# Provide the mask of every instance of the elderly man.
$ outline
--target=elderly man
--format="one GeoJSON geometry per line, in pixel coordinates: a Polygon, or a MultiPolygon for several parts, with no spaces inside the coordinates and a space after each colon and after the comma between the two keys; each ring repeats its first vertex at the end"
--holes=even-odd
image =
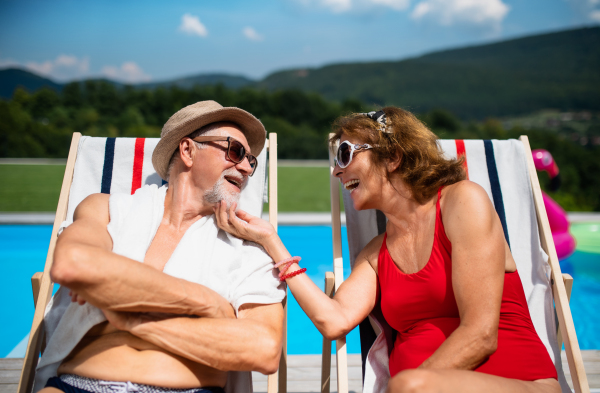
{"type": "Polygon", "coordinates": [[[212,100],[185,107],[171,117],[165,125],[152,158],[157,173],[169,181],[168,187],[144,186],[133,195],[92,194],[77,207],[72,224],[66,227],[58,239],[51,275],[54,281],[69,289],[72,302],[67,308],[41,360],[36,379],[36,390],[44,386],[43,393],[60,391],[101,393],[138,391],[146,393],[178,391],[201,392],[221,392],[228,381],[228,371],[257,371],[267,374],[277,371],[282,340],[284,288],[272,270],[272,261],[258,245],[240,240],[218,229],[214,220],[214,208],[219,203],[231,204],[236,201],[257,164],[256,157],[264,147],[266,132],[260,121],[250,114],[238,108],[224,108],[212,100]]]}

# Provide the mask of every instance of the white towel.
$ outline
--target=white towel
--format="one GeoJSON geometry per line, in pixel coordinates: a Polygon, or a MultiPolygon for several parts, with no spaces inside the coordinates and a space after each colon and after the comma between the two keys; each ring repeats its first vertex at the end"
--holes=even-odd
{"type": "MultiPolygon", "coordinates": [[[[272,260],[259,246],[234,237],[217,228],[213,214],[197,221],[187,231],[164,268],[166,274],[203,285],[217,292],[231,303],[237,312],[240,306],[247,303],[270,304],[282,301],[285,296],[284,285],[280,283],[272,267],[272,260]]],[[[113,252],[141,262],[163,218],[166,186],[147,185],[137,190],[134,195],[120,194],[111,195],[109,204],[111,220],[107,230],[113,239],[113,252]]],[[[48,331],[49,342],[37,368],[34,392],[42,388],[49,377],[56,376],[56,371],[61,362],[72,350],[91,327],[105,320],[104,316],[100,310],[89,304],[82,306],[71,302],[62,287],[49,305],[47,315],[48,327],[55,327],[54,331],[48,331]]],[[[252,392],[250,373],[231,373],[225,390],[252,392]]]]}

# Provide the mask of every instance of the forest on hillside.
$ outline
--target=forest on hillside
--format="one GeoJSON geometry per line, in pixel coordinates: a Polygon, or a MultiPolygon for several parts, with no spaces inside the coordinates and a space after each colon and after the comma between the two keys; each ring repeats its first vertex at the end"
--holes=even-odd
{"type": "MultiPolygon", "coordinates": [[[[109,83],[92,80],[67,84],[60,93],[45,88],[32,93],[18,88],[10,100],[0,100],[0,157],[46,157],[63,158],[67,156],[72,132],[92,136],[129,137],[159,137],[162,126],[173,113],[185,106],[198,101],[212,99],[225,106],[236,106],[251,112],[262,121],[268,132],[278,132],[279,157],[283,159],[327,159],[327,136],[335,119],[340,115],[374,109],[357,100],[329,101],[317,94],[291,89],[272,92],[248,88],[233,90],[220,85],[212,86],[198,86],[188,89],[174,87],[153,89],[119,88],[109,83]]],[[[566,210],[589,210],[600,211],[600,147],[600,120],[590,113],[591,120],[577,127],[562,126],[550,128],[538,125],[525,129],[516,122],[509,122],[491,118],[477,122],[462,122],[448,110],[434,109],[417,115],[441,138],[458,139],[498,139],[515,138],[524,134],[529,136],[532,148],[545,148],[551,152],[560,168],[563,185],[559,191],[551,194],[566,210]]],[[[548,178],[541,174],[543,188],[547,188],[548,178]]]]}

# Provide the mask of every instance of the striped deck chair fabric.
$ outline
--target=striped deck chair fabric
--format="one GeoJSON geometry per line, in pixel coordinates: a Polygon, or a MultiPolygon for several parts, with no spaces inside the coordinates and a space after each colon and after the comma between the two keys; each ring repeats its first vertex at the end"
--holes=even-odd
{"type": "MultiPolygon", "coordinates": [[[[527,166],[525,152],[522,142],[517,140],[440,140],[440,146],[448,158],[464,156],[468,179],[481,185],[489,196],[501,221],[506,239],[516,262],[528,303],[533,323],[540,338],[546,347],[557,369],[561,386],[564,392],[570,392],[562,368],[561,357],[556,338],[556,327],[548,258],[541,246],[534,202],[527,166]]],[[[388,359],[393,343],[393,332],[384,320],[380,310],[377,306],[372,315],[360,324],[361,345],[363,362],[363,392],[379,392],[384,390],[389,378],[388,359]],[[380,329],[384,333],[378,336],[374,332],[380,329]]],[[[353,207],[349,192],[342,189],[345,208],[351,267],[358,254],[373,237],[385,231],[386,219],[382,213],[374,210],[356,211],[353,207]]]]}
{"type": "MultiPolygon", "coordinates": [[[[91,194],[96,193],[133,193],[143,185],[150,184],[162,185],[166,183],[154,170],[151,159],[159,138],[107,138],[82,136],[80,140],[77,159],[69,199],[67,221],[72,220],[74,211],[81,201],[91,194]]],[[[265,193],[266,155],[266,148],[258,157],[258,166],[255,174],[249,178],[248,183],[242,194],[240,201],[240,207],[254,215],[261,216],[265,193]]]]}

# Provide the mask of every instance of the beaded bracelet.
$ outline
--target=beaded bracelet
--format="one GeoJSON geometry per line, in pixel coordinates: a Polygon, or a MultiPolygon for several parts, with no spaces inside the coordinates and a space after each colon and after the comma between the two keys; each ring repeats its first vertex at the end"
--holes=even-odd
{"type": "Polygon", "coordinates": [[[279,262],[275,264],[274,268],[278,268],[282,266],[283,266],[280,270],[279,277],[281,280],[281,277],[285,275],[286,272],[293,263],[298,263],[301,259],[301,257],[296,256],[294,257],[288,258],[279,262]]]}
{"type": "Polygon", "coordinates": [[[280,281],[284,281],[288,279],[289,278],[293,277],[306,272],[307,270],[307,268],[304,268],[297,270],[281,277],[280,276],[280,281]]]}

